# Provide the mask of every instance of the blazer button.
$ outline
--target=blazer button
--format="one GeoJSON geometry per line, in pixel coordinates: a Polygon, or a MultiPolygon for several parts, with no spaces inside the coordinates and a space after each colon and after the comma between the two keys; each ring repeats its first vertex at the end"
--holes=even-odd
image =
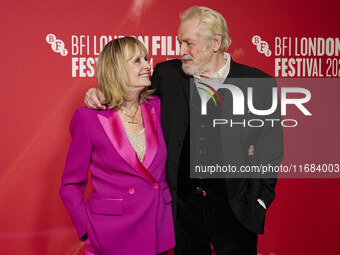
{"type": "Polygon", "coordinates": [[[159,187],[158,183],[154,183],[153,186],[154,189],[158,189],[159,187]]]}
{"type": "Polygon", "coordinates": [[[133,195],[135,193],[135,189],[134,188],[130,188],[129,190],[129,194],[133,195]]]}
{"type": "Polygon", "coordinates": [[[182,141],[178,141],[177,144],[178,147],[182,146],[182,141]]]}

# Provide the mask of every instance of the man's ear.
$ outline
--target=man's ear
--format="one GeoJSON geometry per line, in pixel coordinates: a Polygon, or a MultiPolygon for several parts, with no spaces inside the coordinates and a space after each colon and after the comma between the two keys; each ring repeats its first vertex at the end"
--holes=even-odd
{"type": "Polygon", "coordinates": [[[219,50],[221,45],[222,39],[221,35],[215,35],[212,39],[213,43],[212,44],[212,48],[214,52],[220,51],[219,50]]]}

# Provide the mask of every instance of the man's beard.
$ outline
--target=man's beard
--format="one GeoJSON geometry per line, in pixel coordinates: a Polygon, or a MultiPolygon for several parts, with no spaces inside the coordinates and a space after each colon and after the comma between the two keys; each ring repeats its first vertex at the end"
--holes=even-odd
{"type": "Polygon", "coordinates": [[[210,60],[209,58],[199,63],[196,63],[194,59],[190,56],[185,57],[181,58],[182,62],[182,68],[185,74],[189,75],[190,76],[196,75],[199,76],[206,71],[206,67],[210,60]],[[192,60],[191,64],[186,64],[182,61],[185,60],[192,60]]]}
{"type": "Polygon", "coordinates": [[[190,64],[186,64],[182,62],[182,68],[185,74],[186,74],[190,76],[197,75],[199,75],[200,71],[199,72],[197,64],[194,63],[190,64]]]}

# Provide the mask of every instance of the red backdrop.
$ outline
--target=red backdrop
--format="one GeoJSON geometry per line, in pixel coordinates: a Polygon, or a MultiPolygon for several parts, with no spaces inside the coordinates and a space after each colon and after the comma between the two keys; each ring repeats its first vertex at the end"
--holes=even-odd
{"type": "MultiPolygon", "coordinates": [[[[280,0],[276,1],[223,1],[215,0],[179,1],[134,0],[128,1],[88,1],[62,0],[53,2],[38,0],[25,1],[17,0],[2,0],[0,4],[1,12],[0,22],[1,76],[2,80],[0,107],[1,114],[0,153],[1,157],[0,196],[0,244],[1,254],[77,254],[83,251],[67,212],[61,202],[58,191],[65,158],[70,140],[68,128],[71,117],[75,109],[83,105],[84,95],[88,88],[96,86],[93,70],[94,62],[101,44],[111,37],[123,35],[140,36],[149,48],[152,64],[175,57],[176,35],[180,12],[193,5],[204,5],[219,11],[227,20],[233,43],[228,51],[236,61],[259,68],[275,76],[275,62],[282,58],[293,59],[301,58],[318,62],[317,71],[303,76],[314,78],[338,78],[330,85],[322,79],[318,85],[295,85],[311,90],[312,98],[307,105],[313,116],[305,116],[295,108],[288,117],[300,120],[296,128],[284,128],[285,156],[283,165],[312,163],[319,164],[338,164],[339,120],[339,75],[340,71],[339,52],[339,2],[335,0],[307,1],[280,0]],[[328,54],[309,53],[305,56],[294,43],[295,38],[300,46],[306,41],[310,49],[314,38],[321,38],[327,43],[328,54]],[[258,51],[252,40],[255,34],[268,43],[271,53],[268,57],[258,51]],[[279,52],[278,41],[286,37],[293,41],[290,54],[279,52]],[[54,46],[45,37],[52,33],[58,40],[54,46]]],[[[340,254],[339,233],[340,194],[339,179],[286,179],[279,179],[276,190],[277,196],[267,214],[265,234],[259,238],[259,253],[266,255],[324,254],[331,255],[340,254]]],[[[292,78],[303,78],[295,74],[292,78]]],[[[316,47],[321,51],[322,45],[316,47]]]]}

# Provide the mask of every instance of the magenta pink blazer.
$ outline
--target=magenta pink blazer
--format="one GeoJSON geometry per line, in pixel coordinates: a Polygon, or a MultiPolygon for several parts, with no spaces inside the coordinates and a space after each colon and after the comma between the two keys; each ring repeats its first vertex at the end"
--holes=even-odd
{"type": "Polygon", "coordinates": [[[139,161],[133,148],[129,142],[119,117],[117,111],[110,109],[103,111],[92,110],[85,107],[78,109],[75,113],[71,122],[70,129],[72,140],[67,157],[60,190],[60,196],[70,214],[80,239],[87,234],[90,242],[96,253],[104,255],[122,255],[143,254],[150,255],[160,253],[175,246],[174,231],[171,207],[171,195],[165,179],[165,166],[167,153],[160,120],[160,100],[154,96],[148,103],[141,103],[141,109],[144,122],[146,138],[146,150],[143,162],[139,161]],[[84,204],[84,192],[87,184],[88,170],[91,170],[93,190],[84,204]]]}

